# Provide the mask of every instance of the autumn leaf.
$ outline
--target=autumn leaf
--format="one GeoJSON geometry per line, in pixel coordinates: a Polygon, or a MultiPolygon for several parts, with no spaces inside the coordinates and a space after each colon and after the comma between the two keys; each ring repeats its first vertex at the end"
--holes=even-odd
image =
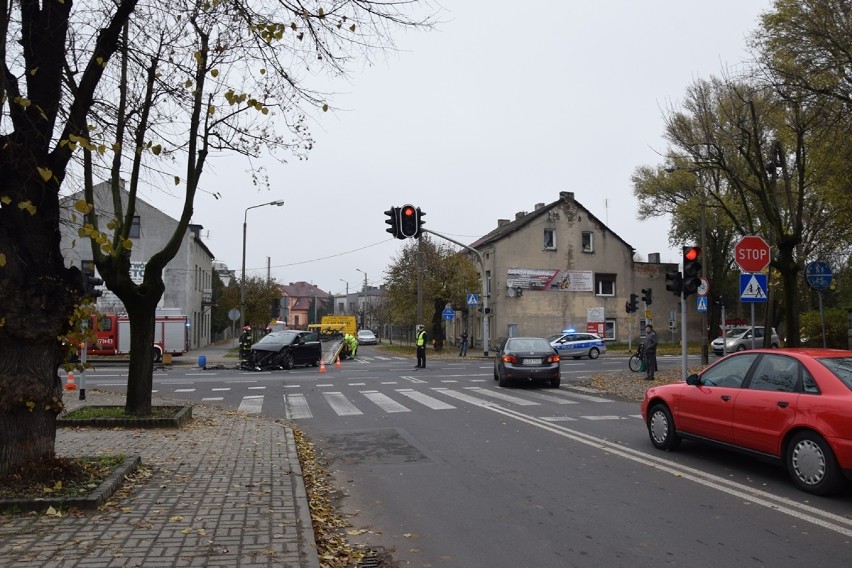
{"type": "Polygon", "coordinates": [[[74,209],[79,212],[83,214],[88,214],[93,210],[93,206],[85,201],[84,199],[79,199],[81,200],[76,201],[74,205],[74,209]]]}
{"type": "Polygon", "coordinates": [[[28,212],[33,216],[36,214],[36,207],[28,200],[22,202],[18,204],[18,208],[22,210],[26,210],[28,212]]]}
{"type": "Polygon", "coordinates": [[[37,169],[40,175],[44,181],[47,181],[51,179],[53,175],[52,170],[48,168],[39,166],[37,169]]]}
{"type": "Polygon", "coordinates": [[[0,254],[0,268],[5,266],[6,264],[6,258],[5,254],[1,253],[0,254]]]}

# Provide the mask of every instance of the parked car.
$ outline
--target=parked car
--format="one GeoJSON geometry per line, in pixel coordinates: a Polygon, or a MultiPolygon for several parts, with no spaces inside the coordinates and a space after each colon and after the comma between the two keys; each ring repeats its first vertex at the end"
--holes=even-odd
{"type": "Polygon", "coordinates": [[[292,369],[296,364],[319,366],[322,355],[321,345],[318,334],[314,331],[283,330],[285,331],[273,331],[266,335],[258,342],[252,345],[248,360],[249,367],[256,370],[281,369],[292,369]]]}
{"type": "Polygon", "coordinates": [[[809,494],[828,495],[841,490],[852,477],[852,351],[826,349],[786,348],[751,350],[732,354],[717,361],[699,374],[690,375],[685,382],[653,387],[646,391],[641,409],[653,445],[660,450],[675,450],[683,438],[719,445],[778,463],[786,468],[794,483],[809,494]]]}
{"type": "Polygon", "coordinates": [[[357,340],[360,345],[374,345],[378,344],[378,339],[373,331],[366,329],[362,329],[357,332],[357,340]]]}
{"type": "Polygon", "coordinates": [[[596,334],[592,333],[579,333],[573,330],[563,330],[563,333],[552,335],[547,338],[550,343],[558,352],[562,357],[570,356],[576,359],[586,356],[592,359],[597,359],[600,354],[606,353],[606,345],[602,338],[596,334]]]}
{"type": "MultiPolygon", "coordinates": [[[[752,345],[752,327],[737,327],[731,329],[725,335],[723,352],[723,336],[718,337],[712,341],[711,346],[714,354],[718,355],[751,349],[752,345]]],[[[765,327],[754,327],[754,343],[756,348],[762,348],[765,334],[765,327]]],[[[780,340],[775,329],[772,327],[771,344],[772,348],[780,348],[780,340]]]]}
{"type": "Polygon", "coordinates": [[[559,387],[561,382],[560,367],[560,356],[547,339],[534,337],[513,337],[506,340],[497,351],[494,364],[494,379],[499,381],[499,386],[504,387],[515,381],[532,382],[545,382],[554,388],[559,387]]]}

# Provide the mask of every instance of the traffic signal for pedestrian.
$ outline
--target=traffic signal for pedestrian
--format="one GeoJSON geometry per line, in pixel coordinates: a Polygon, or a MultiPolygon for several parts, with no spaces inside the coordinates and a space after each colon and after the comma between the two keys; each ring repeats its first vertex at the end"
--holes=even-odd
{"type": "Polygon", "coordinates": [[[637,301],[638,297],[636,293],[631,293],[629,302],[627,304],[627,313],[635,313],[637,310],[637,301]]]}
{"type": "Polygon", "coordinates": [[[399,220],[399,228],[400,238],[416,238],[419,234],[420,230],[419,223],[419,216],[418,209],[408,203],[400,209],[399,220]]]}
{"type": "Polygon", "coordinates": [[[642,301],[647,305],[651,305],[652,303],[652,289],[648,288],[646,289],[642,289],[642,301]]]}
{"type": "Polygon", "coordinates": [[[82,275],[84,296],[95,299],[102,296],[103,292],[96,287],[103,285],[104,281],[101,279],[96,277],[94,263],[90,261],[82,262],[82,275]]]}
{"type": "Polygon", "coordinates": [[[400,207],[392,207],[383,213],[389,218],[384,221],[390,226],[385,230],[396,238],[400,239],[405,238],[400,235],[399,225],[400,211],[400,207]]]}
{"type": "Polygon", "coordinates": [[[701,282],[699,274],[701,272],[702,266],[700,262],[701,248],[692,246],[682,248],[683,275],[682,280],[683,293],[684,297],[697,292],[701,282]]]}
{"type": "Polygon", "coordinates": [[[672,292],[676,296],[680,297],[682,293],[682,274],[678,271],[674,271],[672,272],[667,272],[665,276],[666,280],[666,290],[672,292]]]}

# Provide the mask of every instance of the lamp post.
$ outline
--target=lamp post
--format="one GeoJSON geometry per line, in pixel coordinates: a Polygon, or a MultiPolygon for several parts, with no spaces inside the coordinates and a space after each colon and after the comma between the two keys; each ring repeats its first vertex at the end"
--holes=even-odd
{"type": "MultiPolygon", "coordinates": [[[[686,171],[695,174],[700,191],[700,245],[702,254],[706,260],[710,255],[706,248],[706,193],[700,168],[682,168],[678,166],[670,166],[665,168],[665,171],[671,173],[680,170],[686,171]]],[[[707,339],[707,317],[706,312],[701,312],[702,330],[701,359],[702,365],[707,365],[709,362],[709,348],[707,339]]],[[[685,301],[684,303],[684,312],[685,310],[685,301]]],[[[709,262],[707,264],[709,269],[709,262]]]]}
{"type": "Polygon", "coordinates": [[[345,283],[346,285],[346,298],[344,306],[344,313],[348,313],[348,304],[349,286],[349,282],[343,279],[338,279],[341,281],[345,283]]]}
{"type": "Polygon", "coordinates": [[[243,228],[242,251],[242,276],[240,294],[240,330],[245,326],[245,299],[246,277],[245,262],[246,264],[246,245],[247,223],[247,214],[249,210],[260,207],[273,205],[279,207],[284,205],[283,199],[252,206],[245,208],[243,228]]]}
{"type": "Polygon", "coordinates": [[[361,329],[366,329],[367,293],[367,273],[364,271],[357,268],[355,270],[364,274],[363,297],[362,308],[361,329]]]}

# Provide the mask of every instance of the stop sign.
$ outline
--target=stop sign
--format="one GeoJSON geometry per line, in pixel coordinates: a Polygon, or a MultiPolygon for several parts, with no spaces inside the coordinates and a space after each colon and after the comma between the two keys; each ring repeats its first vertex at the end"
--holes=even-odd
{"type": "Polygon", "coordinates": [[[760,272],[770,263],[770,250],[769,246],[765,240],[758,236],[751,235],[743,237],[735,246],[734,251],[735,261],[743,272],[760,272]]]}

